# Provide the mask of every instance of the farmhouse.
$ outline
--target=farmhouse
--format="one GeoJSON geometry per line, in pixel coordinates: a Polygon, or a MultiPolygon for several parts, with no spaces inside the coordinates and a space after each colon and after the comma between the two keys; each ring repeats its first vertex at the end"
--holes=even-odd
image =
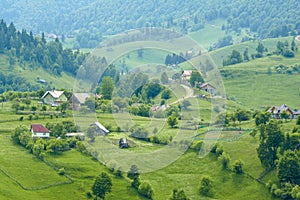
{"type": "Polygon", "coordinates": [[[32,124],[30,130],[32,134],[32,137],[39,138],[49,138],[50,136],[50,131],[41,124],[32,124]]]}
{"type": "Polygon", "coordinates": [[[211,94],[212,96],[214,94],[214,90],[216,89],[214,86],[209,83],[205,83],[201,85],[200,88],[205,91],[211,94]]]}
{"type": "Polygon", "coordinates": [[[286,112],[289,116],[290,119],[296,119],[299,115],[300,117],[300,111],[297,111],[290,108],[285,104],[280,105],[282,106],[273,106],[266,111],[271,114],[271,118],[279,119],[281,118],[281,114],[284,112],[286,112]]]}
{"type": "Polygon", "coordinates": [[[192,72],[192,70],[183,70],[182,73],[181,78],[182,82],[189,82],[192,72]]]}
{"type": "Polygon", "coordinates": [[[91,97],[91,94],[87,93],[73,93],[73,95],[71,97],[69,101],[72,105],[72,109],[74,110],[78,110],[83,104],[84,106],[84,104],[86,100],[87,99],[91,97]]]}
{"type": "Polygon", "coordinates": [[[95,127],[95,134],[100,135],[105,135],[109,133],[109,129],[108,131],[101,123],[97,122],[94,123],[89,126],[94,127],[95,127]]]}
{"type": "Polygon", "coordinates": [[[129,147],[128,140],[127,138],[120,138],[119,143],[119,147],[122,148],[128,148],[129,147]]]}
{"type": "Polygon", "coordinates": [[[52,106],[58,106],[62,103],[67,101],[67,99],[65,95],[64,96],[64,91],[58,91],[54,90],[52,91],[47,91],[42,97],[43,102],[46,104],[48,104],[52,106]]]}

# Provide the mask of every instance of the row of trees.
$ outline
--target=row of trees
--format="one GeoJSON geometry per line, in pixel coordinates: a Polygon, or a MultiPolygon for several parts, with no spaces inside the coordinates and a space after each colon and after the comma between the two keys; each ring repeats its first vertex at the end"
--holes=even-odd
{"type": "Polygon", "coordinates": [[[224,1],[218,3],[218,7],[212,2],[203,3],[196,0],[189,1],[188,3],[175,1],[175,0],[148,2],[141,3],[128,0],[124,1],[119,0],[115,2],[107,2],[104,4],[95,0],[73,2],[69,0],[58,3],[51,2],[43,3],[34,3],[21,0],[16,3],[5,0],[1,5],[0,9],[3,17],[14,20],[28,29],[32,29],[36,32],[42,31],[70,34],[78,33],[77,39],[79,44],[86,45],[96,44],[102,39],[93,34],[102,35],[102,34],[109,35],[119,33],[128,30],[144,27],[164,27],[170,29],[176,29],[184,33],[198,30],[204,27],[207,22],[219,18],[225,19],[227,22],[223,29],[229,31],[240,32],[242,28],[248,28],[251,32],[255,32],[259,38],[286,36],[290,34],[295,35],[300,33],[300,19],[297,14],[299,9],[298,1],[289,1],[267,2],[263,4],[259,1],[243,2],[245,1],[224,1]],[[82,36],[91,39],[87,41],[82,40],[82,36]],[[49,16],[54,19],[49,21],[49,16]]]}
{"type": "MultiPolygon", "coordinates": [[[[256,52],[252,54],[249,56],[248,48],[247,47],[244,51],[242,55],[238,50],[232,50],[231,54],[225,59],[223,61],[223,66],[233,65],[236,64],[249,61],[251,56],[251,59],[260,58],[264,56],[265,52],[268,52],[268,50],[263,44],[262,42],[259,42],[256,48],[256,52]]],[[[295,42],[295,39],[293,39],[289,45],[288,41],[283,42],[279,41],[278,41],[276,45],[276,49],[273,53],[279,55],[281,55],[285,57],[294,57],[296,51],[297,53],[298,49],[298,48],[295,42]]],[[[270,53],[266,55],[271,55],[273,52],[269,52],[270,53]]]]}

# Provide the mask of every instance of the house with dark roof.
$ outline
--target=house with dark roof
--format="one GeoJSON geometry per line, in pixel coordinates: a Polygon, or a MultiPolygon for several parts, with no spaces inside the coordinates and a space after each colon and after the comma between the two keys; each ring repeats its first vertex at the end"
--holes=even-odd
{"type": "Polygon", "coordinates": [[[290,119],[296,119],[299,115],[300,117],[300,111],[294,110],[289,107],[285,104],[280,105],[282,106],[273,106],[268,109],[267,112],[271,114],[270,117],[272,118],[279,119],[281,118],[281,114],[284,112],[286,112],[289,116],[290,119]]]}
{"type": "Polygon", "coordinates": [[[45,93],[42,97],[43,102],[46,104],[53,106],[58,106],[62,103],[67,101],[67,99],[65,95],[64,96],[64,91],[60,91],[54,90],[53,91],[49,91],[45,92],[45,93]]]}
{"type": "Polygon", "coordinates": [[[37,138],[49,138],[50,136],[50,131],[45,127],[41,124],[32,124],[30,128],[31,134],[32,132],[32,137],[37,138]]]}
{"type": "Polygon", "coordinates": [[[84,106],[84,104],[86,100],[87,99],[91,97],[91,94],[89,93],[73,93],[73,94],[70,99],[69,101],[72,105],[72,109],[74,110],[78,110],[83,104],[84,106]]]}

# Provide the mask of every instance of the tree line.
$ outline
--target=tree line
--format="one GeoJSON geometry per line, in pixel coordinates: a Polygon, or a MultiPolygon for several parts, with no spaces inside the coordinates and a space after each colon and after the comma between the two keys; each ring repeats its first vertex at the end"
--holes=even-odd
{"type": "Polygon", "coordinates": [[[62,71],[67,72],[73,75],[76,75],[78,68],[82,64],[86,57],[86,54],[81,53],[79,50],[73,51],[67,48],[64,49],[61,42],[57,38],[53,41],[47,42],[44,33],[41,34],[41,36],[35,36],[30,30],[29,34],[24,28],[22,31],[17,30],[12,22],[8,25],[1,19],[0,26],[0,54],[6,54],[9,58],[9,63],[12,68],[17,63],[21,63],[25,62],[31,69],[42,67],[51,73],[57,75],[61,75],[62,71]]]}
{"type": "Polygon", "coordinates": [[[281,0],[274,2],[270,1],[266,2],[261,0],[256,1],[236,0],[238,1],[223,0],[219,1],[217,7],[214,1],[205,2],[194,0],[187,2],[182,2],[174,0],[160,1],[132,1],[128,0],[124,1],[118,0],[113,2],[107,1],[92,0],[86,1],[75,1],[67,0],[63,2],[30,2],[23,0],[13,2],[5,0],[1,3],[0,8],[2,15],[5,19],[11,19],[26,28],[38,32],[43,32],[54,33],[58,35],[76,35],[76,42],[75,46],[86,47],[92,47],[98,44],[102,39],[102,35],[110,35],[141,27],[162,27],[176,30],[183,33],[193,32],[203,28],[211,21],[219,18],[227,20],[222,27],[223,31],[240,33],[242,29],[247,28],[250,32],[255,33],[254,36],[261,39],[271,37],[276,37],[300,34],[300,28],[299,5],[297,0],[287,1],[281,0]]]}

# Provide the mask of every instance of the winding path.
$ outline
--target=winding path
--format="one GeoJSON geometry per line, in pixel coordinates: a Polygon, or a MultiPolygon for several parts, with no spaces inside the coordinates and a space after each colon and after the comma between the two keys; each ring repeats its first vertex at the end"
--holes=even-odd
{"type": "Polygon", "coordinates": [[[192,97],[194,97],[194,92],[193,88],[190,87],[186,85],[182,84],[180,84],[185,90],[186,91],[186,95],[182,98],[180,98],[170,104],[171,105],[175,104],[184,100],[185,99],[192,97]]]}

